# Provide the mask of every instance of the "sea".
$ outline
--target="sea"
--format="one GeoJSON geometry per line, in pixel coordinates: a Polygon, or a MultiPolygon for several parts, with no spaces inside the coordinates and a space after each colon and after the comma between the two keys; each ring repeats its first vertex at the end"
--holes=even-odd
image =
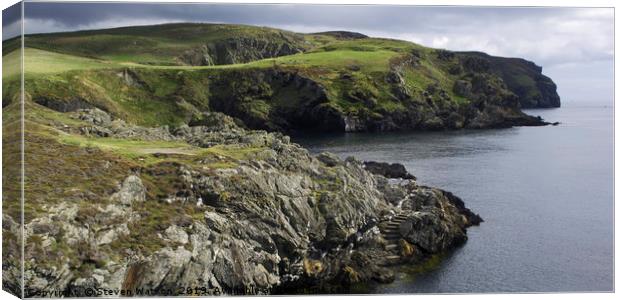
{"type": "Polygon", "coordinates": [[[315,153],[326,151],[334,153],[343,158],[354,155],[358,159],[401,163],[418,178],[419,183],[447,190],[462,198],[468,207],[484,219],[482,225],[468,229],[468,242],[456,249],[439,255],[422,267],[405,265],[395,267],[396,279],[393,283],[370,285],[363,293],[412,293],[597,292],[613,290],[613,224],[614,220],[613,159],[613,106],[571,106],[561,108],[526,110],[527,114],[538,115],[551,122],[561,122],[559,126],[523,127],[500,129],[405,133],[351,133],[335,135],[299,136],[292,139],[315,153]]]}

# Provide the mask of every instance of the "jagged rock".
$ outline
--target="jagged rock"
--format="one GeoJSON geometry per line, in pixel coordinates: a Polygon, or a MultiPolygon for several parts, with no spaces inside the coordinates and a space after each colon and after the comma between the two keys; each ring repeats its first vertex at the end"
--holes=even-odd
{"type": "Polygon", "coordinates": [[[561,107],[560,98],[557,92],[557,87],[553,81],[548,77],[542,74],[542,67],[524,59],[516,58],[495,57],[479,52],[459,52],[458,56],[469,62],[465,67],[467,69],[473,66],[475,70],[487,72],[497,75],[506,83],[506,88],[517,95],[521,107],[526,108],[540,108],[561,107]],[[481,61],[484,67],[480,68],[474,66],[480,65],[481,61]]]}
{"type": "Polygon", "coordinates": [[[165,234],[166,238],[172,241],[177,243],[184,244],[188,243],[189,240],[188,235],[185,230],[178,226],[174,225],[169,227],[165,230],[165,234]]]}
{"type": "MultiPolygon", "coordinates": [[[[286,291],[301,286],[344,285],[367,281],[388,282],[394,278],[394,274],[382,266],[390,256],[377,225],[381,220],[388,220],[394,212],[411,214],[411,227],[418,226],[416,214],[422,214],[421,220],[431,220],[418,235],[403,232],[411,248],[402,247],[403,253],[412,261],[424,259],[424,252],[416,248],[436,250],[451,246],[464,237],[465,227],[475,224],[474,215],[458,201],[440,191],[417,186],[414,181],[407,180],[396,183],[366,170],[369,166],[353,158],[342,160],[332,154],[322,154],[315,157],[283,135],[261,131],[245,130],[219,114],[205,114],[205,124],[177,128],[170,135],[198,146],[213,145],[230,146],[233,152],[224,155],[214,154],[190,163],[168,161],[145,166],[123,180],[105,203],[67,204],[48,209],[43,217],[36,218],[26,225],[27,235],[39,234],[46,249],[59,242],[79,250],[79,262],[65,261],[62,268],[29,270],[27,283],[42,288],[83,290],[95,286],[114,288],[174,288],[180,286],[194,285],[220,288],[225,293],[232,293],[232,289],[251,287],[286,291]],[[138,243],[139,231],[151,230],[148,241],[149,251],[140,248],[105,250],[127,242],[138,243]],[[212,167],[212,163],[226,161],[228,156],[236,157],[232,166],[212,167]],[[152,205],[163,205],[171,211],[144,211],[152,205]],[[165,190],[168,194],[147,193],[147,186],[165,190]],[[143,178],[165,178],[166,182],[143,182],[143,178]],[[75,274],[73,270],[81,268],[92,270],[84,274],[75,274]],[[157,215],[155,224],[147,217],[157,215]],[[168,213],[181,215],[166,219],[168,213]],[[196,210],[186,215],[183,209],[196,210]],[[430,236],[438,240],[424,240],[430,236]],[[60,278],[52,282],[48,278],[60,278]]],[[[402,166],[387,164],[384,175],[413,178],[402,166]]],[[[114,119],[107,127],[115,135],[130,125],[114,119]]],[[[168,137],[133,125],[133,130],[153,134],[150,138],[167,141],[168,137]]]]}
{"type": "Polygon", "coordinates": [[[111,200],[114,201],[118,201],[123,204],[127,206],[131,206],[135,202],[141,202],[145,201],[145,189],[140,178],[135,175],[130,175],[125,179],[120,187],[119,191],[112,195],[111,200]]]}
{"type": "Polygon", "coordinates": [[[457,209],[458,213],[466,217],[467,225],[479,225],[484,220],[480,216],[474,213],[465,207],[464,201],[450,192],[445,191],[441,191],[444,197],[446,197],[449,202],[457,209]]]}
{"type": "Polygon", "coordinates": [[[438,59],[445,61],[449,61],[455,58],[455,54],[454,52],[442,49],[439,49],[435,51],[436,54],[438,59]]]}
{"type": "Polygon", "coordinates": [[[463,240],[466,236],[460,231],[451,231],[448,226],[442,225],[442,221],[435,215],[429,212],[416,212],[409,215],[409,219],[400,225],[400,233],[407,241],[417,246],[430,253],[437,253],[449,249],[453,244],[463,240]]]}
{"type": "MultiPolygon", "coordinates": [[[[219,112],[203,112],[198,116],[197,116],[188,123],[188,125],[193,127],[198,126],[203,126],[215,131],[217,130],[222,131],[230,130],[238,127],[233,118],[219,112]]],[[[186,129],[189,126],[185,126],[186,129]]]]}
{"type": "Polygon", "coordinates": [[[190,262],[192,253],[182,247],[174,249],[166,247],[153,254],[148,260],[130,266],[127,273],[136,272],[140,275],[128,282],[127,277],[122,286],[149,289],[174,289],[178,287],[181,280],[184,275],[185,266],[190,262]]]}
{"type": "Polygon", "coordinates": [[[403,84],[404,82],[404,80],[402,76],[398,71],[393,70],[389,72],[388,72],[386,76],[386,81],[387,83],[396,84],[403,84]]]}
{"type": "Polygon", "coordinates": [[[131,234],[127,226],[127,224],[120,224],[118,227],[108,230],[101,234],[100,234],[96,243],[98,245],[103,245],[108,244],[112,242],[118,238],[119,236],[131,234]]]}
{"type": "Polygon", "coordinates": [[[354,132],[365,131],[366,129],[366,123],[356,116],[345,116],[344,119],[345,126],[344,131],[347,132],[354,132]]]}
{"type": "Polygon", "coordinates": [[[119,138],[133,139],[150,140],[157,140],[172,141],[178,138],[171,134],[168,126],[164,126],[153,128],[149,128],[131,125],[127,125],[126,123],[115,120],[110,127],[112,132],[112,136],[119,138]]]}
{"type": "Polygon", "coordinates": [[[251,37],[238,36],[240,37],[233,37],[209,43],[187,51],[178,57],[178,60],[185,64],[197,66],[218,65],[244,63],[261,59],[296,54],[304,51],[304,48],[298,37],[293,36],[289,37],[284,37],[282,42],[272,39],[262,39],[251,37]]]}
{"type": "Polygon", "coordinates": [[[411,179],[416,180],[415,176],[411,175],[402,164],[396,163],[390,163],[370,161],[365,161],[364,164],[365,169],[374,174],[381,175],[388,178],[394,178],[411,179]]]}
{"type": "Polygon", "coordinates": [[[337,165],[341,164],[341,159],[332,153],[324,152],[317,155],[317,159],[322,162],[326,165],[330,167],[333,167],[337,165]]]}
{"type": "Polygon", "coordinates": [[[70,112],[82,109],[89,109],[95,107],[88,101],[79,97],[75,97],[68,99],[60,99],[48,97],[36,97],[32,99],[39,104],[60,112],[70,112]]]}
{"type": "Polygon", "coordinates": [[[112,119],[108,113],[100,109],[96,108],[90,109],[80,109],[73,113],[72,112],[72,117],[91,123],[98,126],[106,126],[111,123],[112,119]]]}
{"type": "Polygon", "coordinates": [[[147,87],[147,84],[141,79],[140,78],[137,73],[130,69],[126,68],[121,72],[116,75],[121,78],[122,78],[123,82],[127,85],[129,86],[143,88],[147,87]]]}
{"type": "Polygon", "coordinates": [[[403,209],[407,212],[407,219],[400,224],[399,231],[404,240],[414,246],[419,248],[428,253],[438,253],[452,248],[462,243],[467,240],[466,231],[466,227],[482,222],[482,218],[468,210],[463,210],[463,202],[452,194],[441,190],[424,187],[414,187],[402,204],[403,209]]]}
{"type": "MultiPolygon", "coordinates": [[[[397,185],[390,183],[389,179],[381,175],[377,175],[376,177],[378,189],[382,192],[387,202],[395,206],[400,206],[400,203],[406,198],[407,194],[407,189],[402,187],[402,183],[397,185]]],[[[406,184],[414,186],[416,184],[415,181],[408,181],[406,184]]]]}

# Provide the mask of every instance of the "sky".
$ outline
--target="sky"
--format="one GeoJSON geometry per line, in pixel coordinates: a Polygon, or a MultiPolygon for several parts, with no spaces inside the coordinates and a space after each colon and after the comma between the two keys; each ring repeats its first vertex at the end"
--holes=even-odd
{"type": "MultiPolygon", "coordinates": [[[[563,104],[613,104],[614,12],[612,8],[476,7],[436,7],[380,5],[316,5],[282,4],[273,5],[223,4],[67,3],[25,2],[25,33],[38,33],[179,22],[232,23],[275,27],[304,33],[332,30],[344,30],[360,32],[373,37],[386,37],[412,41],[426,46],[459,51],[476,50],[499,56],[526,58],[543,67],[543,73],[555,81],[563,104]]],[[[19,34],[20,27],[18,10],[5,10],[3,14],[3,40],[19,34]]]]}

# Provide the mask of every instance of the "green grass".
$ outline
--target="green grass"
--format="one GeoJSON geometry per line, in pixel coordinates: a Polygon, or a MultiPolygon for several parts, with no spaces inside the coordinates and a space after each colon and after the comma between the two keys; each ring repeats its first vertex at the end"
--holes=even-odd
{"type": "Polygon", "coordinates": [[[169,97],[177,88],[176,72],[160,72],[147,69],[141,69],[140,76],[146,82],[147,86],[128,86],[119,75],[123,69],[105,70],[76,70],[54,74],[37,74],[27,73],[25,77],[25,89],[33,99],[51,99],[62,102],[70,101],[77,98],[85,99],[93,105],[101,108],[131,123],[147,126],[156,126],[165,124],[176,125],[185,122],[190,112],[176,104],[174,100],[169,97]]]}
{"type": "MultiPolygon", "coordinates": [[[[181,23],[149,26],[128,27],[63,33],[27,35],[24,42],[26,47],[69,54],[77,56],[102,59],[118,62],[131,62],[154,65],[176,65],[180,63],[175,59],[180,53],[199,47],[205,44],[218,42],[227,39],[237,37],[251,37],[272,42],[276,44],[291,43],[301,46],[305,45],[302,35],[286,31],[271,28],[240,25],[216,24],[181,23]]],[[[4,48],[9,51],[14,48],[11,43],[4,48]]]]}
{"type": "Polygon", "coordinates": [[[167,159],[166,157],[160,158],[150,155],[155,153],[176,154],[188,157],[187,161],[192,161],[203,158],[209,158],[211,167],[216,168],[226,168],[235,166],[237,162],[260,158],[263,151],[268,149],[264,147],[260,147],[237,145],[218,145],[208,148],[204,148],[193,146],[183,141],[171,141],[155,140],[151,141],[132,139],[126,139],[106,137],[90,137],[77,134],[70,134],[53,128],[52,124],[64,124],[69,127],[78,128],[88,125],[82,121],[71,118],[66,114],[54,111],[39,105],[27,102],[26,107],[28,112],[26,116],[26,127],[40,137],[54,140],[63,145],[82,148],[93,148],[124,157],[133,161],[139,161],[140,164],[147,165],[163,161],[167,159]]]}
{"type": "MultiPolygon", "coordinates": [[[[175,70],[179,71],[186,70],[215,69],[224,69],[254,66],[251,64],[241,64],[210,66],[189,66],[167,65],[149,65],[141,64],[140,56],[128,54],[115,57],[117,59],[97,59],[66,54],[32,48],[24,48],[24,62],[25,74],[32,75],[55,74],[78,70],[111,69],[116,69],[126,67],[134,67],[146,69],[167,70],[175,70]]],[[[8,80],[16,78],[20,73],[20,59],[21,51],[18,49],[3,56],[3,79],[8,80]]]]}
{"type": "MultiPolygon", "coordinates": [[[[29,48],[24,48],[24,63],[25,73],[37,74],[48,73],[59,73],[71,70],[82,70],[108,68],[117,68],[122,65],[108,61],[86,58],[29,48]]],[[[8,55],[14,55],[19,52],[13,52],[8,55]]],[[[8,74],[4,74],[4,76],[13,75],[10,73],[8,74]]]]}
{"type": "Polygon", "coordinates": [[[22,52],[18,49],[17,49],[2,57],[3,66],[2,67],[2,75],[4,80],[13,80],[19,77],[21,73],[21,56],[22,52]]]}
{"type": "MultiPolygon", "coordinates": [[[[237,64],[213,66],[182,66],[160,65],[148,65],[140,64],[140,58],[126,53],[121,60],[94,59],[30,48],[25,48],[24,55],[25,74],[49,74],[60,73],[73,70],[108,69],[127,67],[135,67],[147,69],[180,70],[221,69],[278,67],[322,68],[339,69],[354,66],[360,66],[366,72],[387,71],[389,60],[398,53],[392,51],[384,50],[371,51],[339,50],[292,55],[252,62],[244,64],[237,64]]],[[[4,68],[3,77],[19,74],[19,51],[14,51],[3,58],[9,63],[4,68]]]]}
{"type": "Polygon", "coordinates": [[[61,135],[59,140],[64,143],[81,147],[95,147],[107,151],[114,151],[129,157],[143,156],[146,154],[154,153],[157,149],[161,149],[162,153],[166,150],[179,150],[179,153],[185,153],[189,155],[194,155],[199,154],[204,150],[201,148],[191,146],[185,142],[167,141],[147,141],[111,138],[93,137],[87,137],[79,135],[65,134],[61,135]]]}
{"type": "Polygon", "coordinates": [[[269,67],[277,66],[278,67],[295,67],[310,68],[339,69],[355,66],[359,66],[363,72],[382,72],[388,70],[388,61],[397,53],[390,51],[381,50],[375,51],[334,50],[325,52],[315,52],[304,54],[299,54],[281,57],[274,59],[267,59],[247,64],[248,66],[269,67]]]}

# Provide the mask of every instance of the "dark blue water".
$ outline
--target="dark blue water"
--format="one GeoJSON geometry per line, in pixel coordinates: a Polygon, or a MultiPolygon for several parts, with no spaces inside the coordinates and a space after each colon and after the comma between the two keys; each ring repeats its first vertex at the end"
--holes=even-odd
{"type": "Polygon", "coordinates": [[[611,291],[613,287],[613,107],[567,107],[553,110],[529,110],[529,114],[540,115],[547,120],[563,122],[560,126],[532,127],[492,130],[397,134],[351,134],[332,136],[296,138],[297,142],[307,147],[313,152],[329,151],[344,157],[352,155],[362,160],[374,160],[403,163],[422,183],[451,191],[462,198],[470,208],[486,219],[482,226],[469,229],[469,240],[465,245],[446,255],[440,262],[424,272],[415,271],[403,266],[394,284],[373,287],[373,292],[384,293],[529,292],[592,291],[611,291]]]}

